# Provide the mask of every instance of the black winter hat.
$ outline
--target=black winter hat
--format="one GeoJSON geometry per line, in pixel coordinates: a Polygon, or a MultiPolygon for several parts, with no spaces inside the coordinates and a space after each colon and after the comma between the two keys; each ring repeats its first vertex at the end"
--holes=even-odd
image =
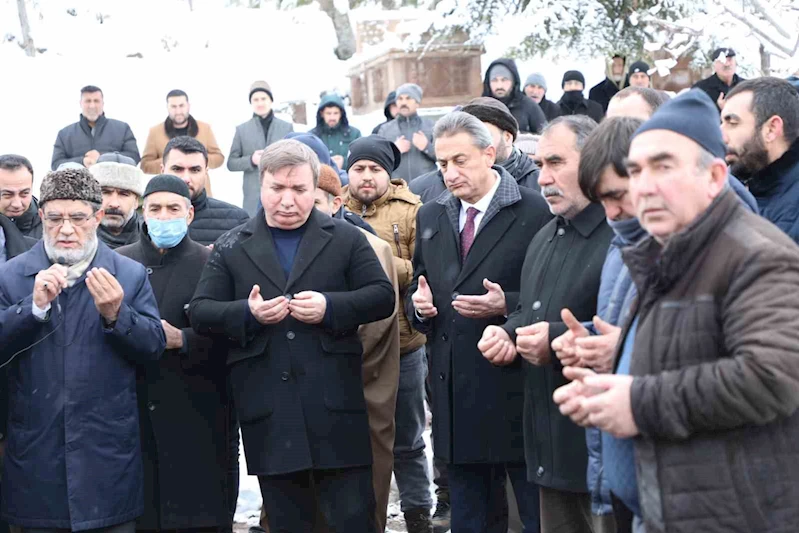
{"type": "Polygon", "coordinates": [[[665,130],[672,131],[693,140],[714,156],[723,159],[727,154],[720,127],[719,114],[715,104],[705,92],[700,89],[693,89],[673,99],[659,107],[649,120],[643,123],[636,131],[633,138],[647,131],[656,130],[665,130]]]}
{"type": "Polygon", "coordinates": [[[518,132],[518,123],[505,104],[495,98],[489,97],[479,97],[472,100],[460,110],[466,113],[473,115],[481,121],[489,123],[504,131],[511,133],[515,142],[518,132]]]}
{"type": "Polygon", "coordinates": [[[147,185],[143,195],[144,198],[151,194],[159,192],[170,192],[184,197],[191,200],[191,195],[188,185],[181,179],[176,176],[167,174],[162,174],[152,177],[147,185]]]}
{"type": "Polygon", "coordinates": [[[632,75],[636,73],[644,73],[649,75],[650,66],[643,61],[635,61],[630,67],[628,71],[628,75],[632,75]]]}
{"type": "Polygon", "coordinates": [[[371,135],[357,139],[349,145],[349,154],[347,158],[347,172],[357,161],[366,160],[374,162],[378,164],[390,174],[397,169],[401,161],[401,153],[395,144],[382,137],[375,135],[371,135]]]}
{"type": "Polygon", "coordinates": [[[580,81],[585,87],[585,80],[584,76],[581,72],[574,70],[570,70],[565,73],[563,77],[562,83],[562,87],[564,87],[566,82],[571,81],[580,81]]]}
{"type": "Polygon", "coordinates": [[[40,194],[39,205],[42,206],[52,200],[79,200],[102,205],[103,199],[100,184],[86,168],[79,169],[67,169],[50,172],[45,176],[40,188],[40,194]]]}

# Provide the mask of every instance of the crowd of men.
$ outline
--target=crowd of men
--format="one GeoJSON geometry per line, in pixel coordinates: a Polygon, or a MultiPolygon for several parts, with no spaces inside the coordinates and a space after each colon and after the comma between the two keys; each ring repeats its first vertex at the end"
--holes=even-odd
{"type": "Polygon", "coordinates": [[[257,80],[249,90],[254,117],[236,128],[227,168],[245,173],[243,208],[212,198],[207,172],[225,162],[209,125],[193,118],[185,91],[167,94],[167,119],[151,128],[141,159],[129,125],[104,116],[102,90],[92,85],[81,90],[81,120],[61,130],[37,199],[33,195],[34,168],[23,155],[0,155],[0,449],[3,528],[19,533],[231,532],[238,494],[240,433],[249,475],[257,475],[263,500],[260,530],[279,532],[384,532],[393,473],[408,533],[506,533],[512,491],[525,533],[789,532],[799,530],[799,351],[799,161],[799,89],[796,78],[738,78],[733,49],[714,51],[714,75],[674,99],[651,87],[649,64],[613,57],[605,80],[585,95],[584,75],[566,71],[558,104],[546,99],[547,80],[536,72],[522,82],[513,60],[495,60],[486,71],[484,93],[434,122],[418,114],[424,91],[411,82],[398,87],[385,102],[386,121],[366,137],[350,124],[341,96],[323,97],[311,132],[299,133],[274,115],[271,87],[257,80]],[[426,401],[432,413],[433,473],[425,456],[426,401]]]}

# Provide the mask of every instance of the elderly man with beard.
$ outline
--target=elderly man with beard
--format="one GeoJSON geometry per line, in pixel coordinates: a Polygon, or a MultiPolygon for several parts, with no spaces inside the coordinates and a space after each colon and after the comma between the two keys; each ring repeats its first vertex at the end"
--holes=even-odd
{"type": "Polygon", "coordinates": [[[666,104],[634,133],[627,160],[630,199],[648,236],[636,246],[623,250],[623,259],[639,291],[622,326],[614,364],[616,374],[598,376],[585,369],[566,368],[565,374],[575,380],[554,393],[561,411],[581,425],[594,426],[615,437],[605,445],[623,462],[623,469],[636,476],[645,531],[771,532],[794,531],[799,525],[799,510],[793,497],[799,479],[794,442],[799,431],[796,394],[798,379],[795,351],[799,313],[793,300],[799,281],[799,248],[773,225],[744,208],[726,184],[725,150],[712,101],[702,91],[691,91],[666,104]]]}
{"type": "Polygon", "coordinates": [[[98,229],[98,238],[113,249],[139,241],[142,220],[137,211],[145,186],[145,178],[141,170],[136,167],[133,160],[120,154],[112,153],[100,156],[97,163],[90,168],[90,172],[100,184],[103,197],[103,208],[104,216],[98,229]]]}
{"type": "Polygon", "coordinates": [[[744,181],[755,198],[762,215],[790,236],[794,241],[799,242],[799,95],[788,81],[771,77],[764,77],[743,82],[729,93],[722,115],[722,135],[727,148],[726,162],[730,165],[731,173],[744,181]]]}
{"type": "Polygon", "coordinates": [[[28,251],[8,262],[0,273],[0,364],[9,364],[9,437],[2,481],[14,489],[3,493],[2,517],[25,532],[51,531],[92,531],[132,533],[143,510],[143,486],[136,392],[137,368],[162,356],[166,342],[156,303],[144,267],[113,252],[97,238],[97,229],[103,217],[101,186],[86,169],[54,172],[45,177],[41,187],[41,215],[45,225],[45,238],[28,251]]]}
{"type": "Polygon", "coordinates": [[[524,416],[524,437],[528,478],[540,486],[542,533],[561,532],[591,533],[593,529],[590,497],[586,483],[587,452],[584,430],[559,413],[551,398],[552,392],[567,381],[562,372],[563,367],[551,347],[551,342],[567,331],[568,326],[561,317],[561,310],[569,307],[579,321],[589,321],[597,311],[597,299],[601,270],[612,235],[601,205],[586,198],[579,188],[578,177],[580,155],[587,138],[597,126],[592,119],[581,116],[559,117],[547,126],[540,141],[536,155],[542,166],[539,182],[543,194],[555,218],[537,233],[528,247],[521,273],[521,284],[518,305],[503,325],[490,325],[485,329],[479,347],[488,361],[500,365],[513,363],[520,354],[525,361],[524,416]]]}

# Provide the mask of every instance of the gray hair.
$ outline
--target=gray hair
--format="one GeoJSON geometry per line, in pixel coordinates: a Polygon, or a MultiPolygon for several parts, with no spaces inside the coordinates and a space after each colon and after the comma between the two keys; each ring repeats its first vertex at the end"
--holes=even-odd
{"type": "Polygon", "coordinates": [[[596,122],[588,116],[582,115],[565,115],[557,118],[546,125],[541,135],[543,137],[556,127],[562,125],[568,128],[575,136],[575,149],[580,153],[590,135],[598,126],[596,122]]]}
{"type": "Polygon", "coordinates": [[[493,145],[492,137],[487,127],[477,118],[473,115],[460,111],[454,111],[439,119],[434,126],[433,134],[434,140],[443,137],[447,137],[454,136],[461,133],[466,133],[471,137],[474,145],[481,150],[493,145]]]}
{"type": "Polygon", "coordinates": [[[700,146],[699,153],[696,163],[697,168],[700,172],[709,169],[714,162],[717,158],[707,150],[701,147],[700,146]]]}
{"type": "Polygon", "coordinates": [[[318,157],[312,149],[301,142],[291,139],[285,139],[274,143],[265,149],[261,157],[259,164],[259,173],[262,182],[265,171],[266,172],[273,174],[284,168],[291,167],[298,167],[308,164],[311,169],[313,177],[313,186],[317,186],[320,170],[320,162],[318,157]]]}

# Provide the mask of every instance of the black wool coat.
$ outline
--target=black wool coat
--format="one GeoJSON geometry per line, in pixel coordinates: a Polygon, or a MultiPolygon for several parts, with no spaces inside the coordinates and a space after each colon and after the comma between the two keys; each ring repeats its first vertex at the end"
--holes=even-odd
{"type": "Polygon", "coordinates": [[[416,244],[414,258],[414,278],[405,303],[407,316],[412,317],[414,327],[427,335],[431,358],[430,384],[432,389],[433,433],[436,456],[451,464],[524,462],[524,446],[522,430],[523,373],[520,361],[505,367],[495,366],[485,359],[476,347],[486,326],[504,324],[505,316],[476,319],[460,316],[450,304],[459,295],[481,295],[487,293],[482,283],[486,277],[504,289],[508,310],[515,309],[519,296],[519,282],[527,244],[551,217],[546,203],[539,194],[517,185],[513,177],[499,167],[493,167],[500,173],[502,181],[481,222],[466,260],[462,265],[459,232],[460,201],[449,192],[421,208],[417,216],[416,244]],[[422,274],[428,280],[439,315],[423,322],[416,317],[411,299],[422,274]]]}
{"type": "Polygon", "coordinates": [[[236,410],[240,421],[249,475],[276,475],[310,469],[344,468],[372,464],[369,431],[361,377],[362,349],[357,326],[386,318],[394,312],[395,298],[393,288],[362,231],[345,221],[330,218],[314,209],[309,217],[287,281],[279,260],[262,208],[251,221],[219,238],[204,269],[190,308],[191,323],[197,332],[223,334],[236,344],[228,351],[227,362],[236,410]],[[278,324],[263,326],[249,312],[248,296],[256,283],[264,300],[306,291],[319,291],[327,297],[329,320],[320,324],[305,324],[289,316],[278,324]]]}
{"type": "Polygon", "coordinates": [[[117,252],[144,265],[157,301],[161,317],[184,333],[184,350],[167,350],[160,360],[141,367],[136,378],[144,473],[145,512],[136,525],[139,529],[160,530],[207,528],[226,525],[229,520],[227,515],[225,485],[227,439],[225,367],[225,343],[198,335],[190,327],[187,310],[210,250],[186,237],[180,244],[162,256],[146,234],[145,224],[140,242],[119,248],[117,252]]]}
{"type": "MultiPolygon", "coordinates": [[[[544,321],[549,323],[549,343],[569,329],[561,320],[560,312],[564,308],[569,308],[580,322],[591,321],[596,312],[601,272],[613,233],[606,222],[603,207],[599,204],[591,204],[568,223],[561,216],[549,222],[536,236],[528,247],[521,275],[521,294],[516,308],[503,327],[515,343],[516,328],[544,321]]],[[[585,430],[560,413],[558,406],[551,400],[554,390],[567,383],[556,355],[551,351],[551,362],[543,366],[535,366],[525,361],[524,435],[528,479],[542,486],[570,492],[587,492],[586,483],[587,453],[585,430]]]]}

